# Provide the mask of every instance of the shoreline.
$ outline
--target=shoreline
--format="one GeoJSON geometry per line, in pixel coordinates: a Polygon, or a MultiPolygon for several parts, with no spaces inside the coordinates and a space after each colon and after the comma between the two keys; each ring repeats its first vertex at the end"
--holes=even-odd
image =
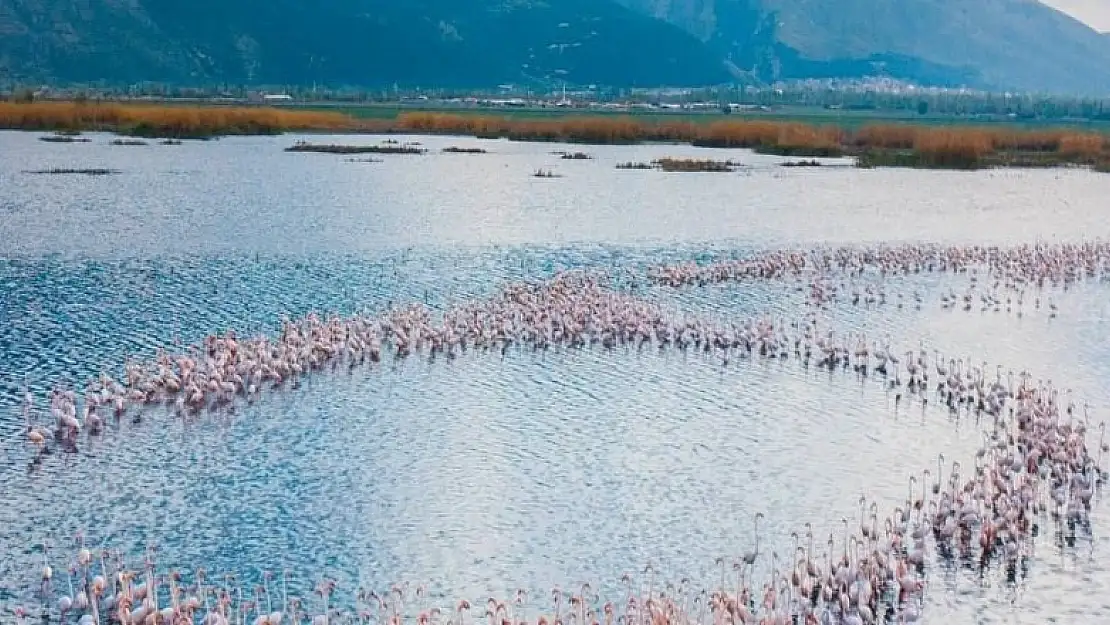
{"type": "Polygon", "coordinates": [[[258,107],[94,104],[74,102],[18,103],[0,102],[0,129],[75,134],[82,132],[106,132],[152,139],[205,139],[236,135],[276,135],[292,132],[311,134],[385,134],[446,135],[534,142],[555,142],[586,145],[630,145],[660,143],[722,148],[745,148],[760,153],[794,158],[853,157],[860,168],[890,167],[961,170],[1020,168],[1087,167],[1093,171],[1110,172],[1110,135],[1086,131],[973,126],[943,127],[903,123],[874,123],[851,129],[839,125],[739,119],[701,122],[683,121],[647,121],[631,117],[574,116],[531,119],[472,114],[405,112],[392,119],[361,119],[341,113],[258,107]]]}

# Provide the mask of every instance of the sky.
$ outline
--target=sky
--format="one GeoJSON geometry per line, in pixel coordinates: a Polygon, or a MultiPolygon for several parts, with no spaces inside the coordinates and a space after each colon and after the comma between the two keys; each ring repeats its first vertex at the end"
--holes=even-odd
{"type": "Polygon", "coordinates": [[[1103,32],[1110,32],[1110,0],[1041,0],[1043,3],[1070,14],[1078,19],[1087,23],[1097,30],[1103,32]]]}

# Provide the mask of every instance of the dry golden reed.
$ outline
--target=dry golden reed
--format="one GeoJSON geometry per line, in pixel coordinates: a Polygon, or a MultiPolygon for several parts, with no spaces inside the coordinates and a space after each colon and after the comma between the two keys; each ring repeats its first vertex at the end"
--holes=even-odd
{"type": "Polygon", "coordinates": [[[355,120],[345,115],[327,112],[282,110],[266,107],[178,106],[75,103],[66,102],[16,103],[0,102],[0,127],[31,130],[105,130],[152,136],[211,136],[225,134],[268,134],[291,130],[347,130],[356,128],[355,120]]]}
{"type": "Polygon", "coordinates": [[[932,167],[955,168],[973,168],[979,166],[983,158],[994,150],[990,135],[984,132],[945,128],[943,129],[924,129],[919,131],[914,138],[913,150],[917,153],[921,165],[932,167]]]}
{"type": "Polygon", "coordinates": [[[857,147],[877,149],[913,149],[919,127],[914,126],[891,124],[872,124],[863,126],[856,131],[851,138],[851,143],[857,147]]]}
{"type": "Polygon", "coordinates": [[[167,137],[199,137],[226,134],[267,134],[288,131],[404,132],[468,135],[530,141],[554,141],[599,144],[619,144],[652,141],[689,143],[709,147],[741,148],[797,156],[832,156],[843,154],[866,156],[870,163],[903,163],[939,167],[974,167],[1005,163],[1041,163],[1073,162],[1088,164],[1110,160],[1110,145],[1103,134],[1061,129],[1028,130],[1015,127],[925,126],[891,123],[866,125],[851,131],[837,126],[766,120],[725,119],[702,124],[687,120],[663,120],[622,116],[569,116],[534,119],[475,114],[405,112],[392,119],[360,120],[340,113],[258,107],[144,105],[52,102],[23,104],[0,102],[0,128],[39,130],[106,130],[135,135],[167,137]]]}
{"type": "Polygon", "coordinates": [[[703,123],[684,121],[652,122],[629,117],[571,117],[536,120],[480,115],[418,112],[400,114],[393,126],[398,131],[460,134],[528,140],[594,143],[632,143],[642,141],[687,142],[706,147],[769,149],[786,153],[832,153],[841,149],[849,153],[873,150],[917,151],[939,163],[952,159],[981,158],[996,152],[1024,152],[1057,153],[1070,156],[1100,154],[1108,149],[1102,134],[1062,130],[1032,130],[962,126],[938,127],[903,124],[869,124],[852,131],[835,126],[760,120],[726,120],[703,123]]]}
{"type": "Polygon", "coordinates": [[[1098,135],[1088,134],[1070,134],[1062,136],[1059,142],[1058,151],[1063,155],[1073,157],[1096,157],[1107,150],[1107,143],[1104,137],[1098,135]]]}
{"type": "Polygon", "coordinates": [[[400,131],[459,134],[527,140],[620,144],[647,141],[686,142],[708,147],[754,148],[773,147],[825,149],[839,148],[847,135],[838,127],[764,121],[723,121],[704,124],[682,121],[649,122],[630,117],[569,117],[558,119],[530,120],[488,116],[422,112],[418,113],[403,113],[397,118],[396,129],[400,131]]]}

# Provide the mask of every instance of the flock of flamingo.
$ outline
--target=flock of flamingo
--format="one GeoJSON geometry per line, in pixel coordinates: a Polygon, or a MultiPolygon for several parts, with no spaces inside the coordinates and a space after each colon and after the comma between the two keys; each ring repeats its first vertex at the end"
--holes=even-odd
{"type": "MultiPolygon", "coordinates": [[[[688,583],[658,588],[650,566],[637,588],[626,574],[627,594],[619,603],[602,603],[585,585],[580,592],[555,591],[550,609],[521,590],[507,602],[491,598],[482,617],[491,625],[678,625],[914,622],[920,618],[930,565],[935,559],[972,561],[984,572],[996,565],[1010,583],[1027,567],[1034,538],[1051,524],[1060,544],[1069,545],[1090,533],[1090,514],[1097,490],[1104,480],[1105,423],[1092,424],[1089,409],[1049,383],[966,358],[953,359],[923,348],[900,350],[864,335],[837,334],[823,326],[815,309],[793,320],[765,316],[728,322],[667,314],[657,302],[609,287],[603,274],[571,270],[540,283],[512,283],[487,300],[463,302],[437,314],[422,305],[392,308],[378,315],[330,316],[283,320],[277,335],[242,338],[232,332],[213,334],[178,354],[160,350],[151,361],[128,360],[118,380],[104,371],[78,392],[58,385],[48,398],[50,422],[43,424],[33,394],[27,390],[22,407],[32,468],[56,448],[74,450],[82,435],[95,436],[118,421],[160,412],[186,418],[297,385],[306,375],[416,356],[453,359],[466,352],[578,348],[679,350],[718,359],[723,367],[738,359],[793,360],[801,365],[880,378],[897,405],[905,400],[978,417],[984,442],[968,468],[956,462],[910,476],[906,501],[886,513],[865,497],[859,501],[859,516],[825,538],[807,524],[782,553],[765,546],[756,514],[752,547],[735,561],[719,559],[720,583],[697,591],[688,583]],[[1095,455],[1087,444],[1097,436],[1095,455]]],[[[289,574],[265,573],[255,589],[233,574],[210,580],[203,569],[156,571],[154,550],[136,567],[128,567],[122,553],[86,547],[79,536],[73,556],[53,561],[45,543],[37,581],[38,606],[15,611],[20,623],[33,611],[62,622],[191,625],[370,622],[467,625],[472,606],[463,600],[448,612],[428,605],[427,591],[399,585],[381,593],[365,588],[339,588],[334,580],[320,579],[313,600],[289,594],[289,574]]],[[[812,302],[836,302],[836,281],[871,273],[881,276],[937,271],[968,275],[1020,300],[1103,276],[1110,260],[1110,243],[1004,248],[922,246],[771,252],[743,260],[650,269],[649,280],[670,287],[736,280],[809,279],[812,302]]]]}
{"type": "MultiPolygon", "coordinates": [[[[1055,287],[1065,291],[1083,280],[1099,279],[1106,274],[1110,257],[1110,242],[1095,241],[1078,244],[1041,244],[1010,247],[986,246],[950,246],[911,244],[869,247],[848,247],[802,250],[774,250],[742,259],[727,260],[701,265],[692,262],[654,268],[648,278],[658,284],[670,286],[699,285],[756,280],[809,279],[809,303],[819,306],[849,301],[854,305],[878,306],[894,302],[900,308],[909,305],[908,298],[900,291],[889,298],[881,280],[890,277],[937,274],[967,277],[967,284],[960,294],[951,288],[940,296],[942,308],[1015,313],[1022,316],[1029,302],[1034,309],[1046,308],[1054,318],[1058,307],[1051,298],[1042,302],[1041,293],[1045,287],[1055,287]],[[881,281],[858,281],[869,276],[881,281]]],[[[920,309],[925,297],[920,289],[912,293],[913,307],[920,309]]]]}

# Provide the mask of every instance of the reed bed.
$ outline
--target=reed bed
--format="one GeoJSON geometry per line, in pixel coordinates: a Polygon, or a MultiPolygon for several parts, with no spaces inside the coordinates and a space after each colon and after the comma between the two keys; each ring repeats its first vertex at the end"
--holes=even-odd
{"type": "Polygon", "coordinates": [[[484,154],[488,153],[487,150],[480,148],[464,148],[456,146],[450,146],[442,149],[442,153],[471,154],[484,154]]]}
{"type": "Polygon", "coordinates": [[[920,166],[942,168],[971,169],[982,165],[984,157],[992,152],[993,147],[990,138],[983,133],[966,133],[945,129],[916,134],[914,145],[914,151],[918,158],[920,166]]]}
{"type": "Polygon", "coordinates": [[[83,137],[66,134],[58,134],[54,135],[51,135],[39,137],[40,141],[52,143],[86,143],[90,142],[90,139],[83,137]]]}
{"type": "Polygon", "coordinates": [[[1043,130],[1029,131],[1004,128],[930,128],[901,125],[874,125],[861,128],[851,138],[851,146],[861,151],[860,166],[878,166],[887,165],[955,169],[973,169],[1004,166],[1035,167],[1049,167],[1067,164],[1092,165],[1107,157],[1110,147],[1105,135],[1098,133],[1084,133],[1067,130],[1043,130]]]}
{"type": "Polygon", "coordinates": [[[598,144],[628,144],[654,140],[677,141],[690,141],[693,137],[694,124],[651,124],[629,117],[612,118],[570,117],[560,119],[526,120],[490,116],[431,113],[403,113],[396,118],[395,127],[396,131],[441,134],[459,134],[527,141],[541,141],[598,144]],[[671,126],[682,126],[686,131],[678,132],[671,126]]]}
{"type": "Polygon", "coordinates": [[[331,112],[281,110],[267,107],[175,106],[58,102],[24,103],[0,102],[0,128],[29,130],[106,131],[135,136],[189,138],[235,135],[275,134],[285,131],[327,130],[340,131],[357,129],[358,125],[352,117],[331,112]]]}
{"type": "Polygon", "coordinates": [[[578,152],[564,152],[560,153],[560,158],[563,160],[590,160],[594,157],[584,152],[576,151],[578,152]]]}
{"type": "Polygon", "coordinates": [[[395,131],[443,134],[469,134],[482,137],[598,144],[621,144],[654,141],[685,143],[703,147],[751,149],[761,153],[800,157],[856,156],[862,166],[893,166],[968,169],[1004,166],[1052,166],[1071,163],[1091,165],[1110,157],[1110,145],[1103,134],[1068,130],[1021,130],[1009,128],[961,127],[940,128],[899,124],[868,124],[852,132],[839,127],[790,122],[749,120],[719,121],[706,124],[687,122],[651,122],[630,118],[576,118],[537,120],[521,120],[489,116],[434,113],[405,113],[396,118],[395,131]]]}
{"type": "Polygon", "coordinates": [[[30,170],[23,172],[28,174],[45,175],[107,175],[119,173],[118,170],[102,168],[51,168],[53,169],[34,170],[30,170]]]}
{"type": "Polygon", "coordinates": [[[731,172],[740,164],[730,161],[717,161],[708,159],[660,158],[653,163],[664,172],[731,172]]]}
{"type": "Polygon", "coordinates": [[[667,172],[730,172],[741,166],[741,163],[730,161],[719,161],[708,159],[698,159],[665,157],[649,162],[625,162],[616,164],[616,169],[637,170],[659,170],[667,172]]]}
{"type": "Polygon", "coordinates": [[[706,125],[690,143],[706,147],[737,148],[749,148],[761,153],[789,156],[821,156],[832,157],[842,155],[845,133],[842,129],[831,126],[815,126],[798,123],[731,121],[706,125]]]}
{"type": "Polygon", "coordinates": [[[1098,135],[1083,135],[1074,134],[1062,136],[1057,147],[1057,151],[1066,156],[1072,156],[1092,158],[1097,157],[1107,150],[1107,143],[1106,138],[1098,135]]]}
{"type": "Polygon", "coordinates": [[[110,141],[110,145],[115,146],[144,146],[149,145],[146,141],[135,139],[115,139],[110,141]]]}
{"type": "Polygon", "coordinates": [[[144,137],[201,138],[229,134],[272,134],[287,131],[312,131],[449,134],[517,140],[597,144],[628,144],[646,142],[670,142],[722,148],[747,148],[762,153],[799,157],[857,156],[859,166],[899,166],[974,169],[982,167],[1084,165],[1094,168],[1110,158],[1110,144],[1104,134],[1062,129],[1027,130],[1010,127],[929,127],[906,124],[870,124],[851,131],[837,126],[776,121],[732,119],[705,123],[686,121],[655,121],[632,116],[610,117],[569,116],[544,119],[523,119],[485,115],[423,112],[405,112],[390,120],[357,120],[341,113],[254,107],[125,105],[53,102],[31,104],[0,102],[0,128],[63,131],[103,130],[144,137]]]}
{"type": "Polygon", "coordinates": [[[797,161],[787,161],[779,164],[780,166],[789,168],[810,167],[818,167],[822,166],[822,162],[815,160],[801,160],[797,161]]]}
{"type": "Polygon", "coordinates": [[[348,145],[326,144],[315,144],[303,141],[299,141],[292,146],[285,148],[285,152],[308,152],[338,154],[361,154],[365,153],[380,154],[421,154],[426,153],[424,149],[410,145],[348,145]]]}

